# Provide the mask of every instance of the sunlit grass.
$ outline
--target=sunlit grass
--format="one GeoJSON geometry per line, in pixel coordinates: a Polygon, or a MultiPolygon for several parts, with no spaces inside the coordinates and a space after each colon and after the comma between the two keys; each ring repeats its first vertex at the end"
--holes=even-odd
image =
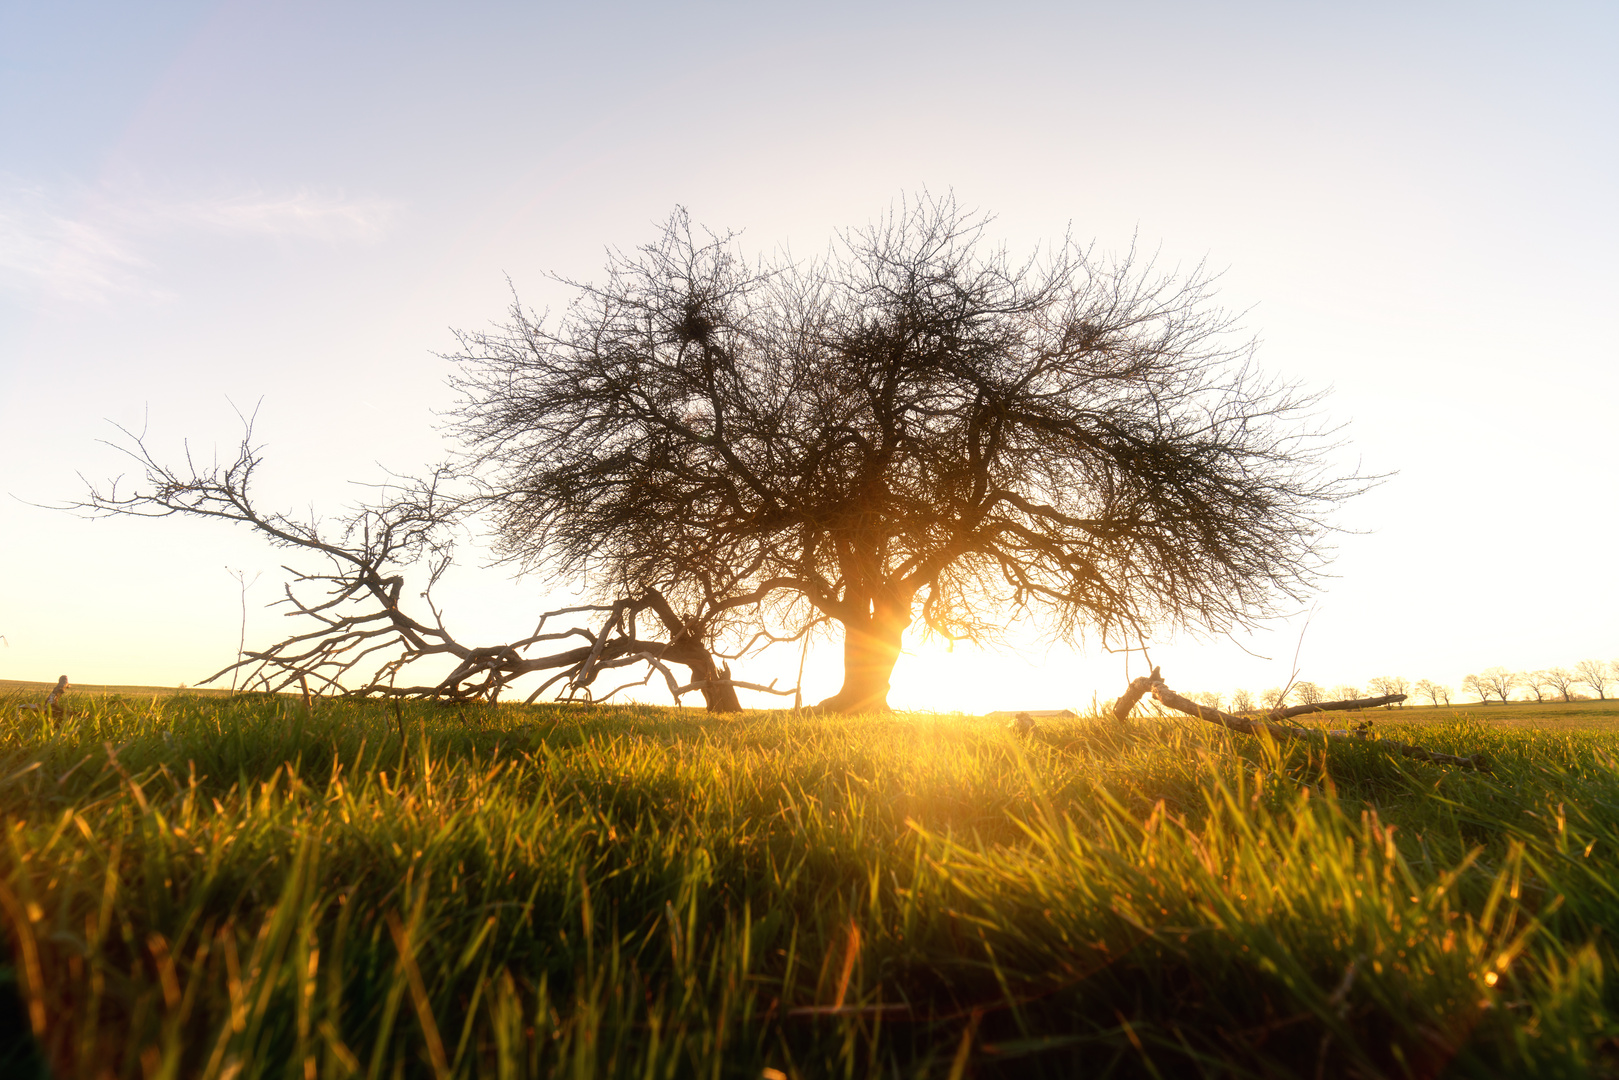
{"type": "Polygon", "coordinates": [[[1466,718],[1422,727],[1421,742],[1437,750],[1491,754],[1495,776],[1448,772],[1355,746],[1286,752],[1186,720],[1048,723],[1029,741],[979,719],[915,717],[813,718],[761,713],[730,720],[655,708],[365,706],[357,703],[179,697],[78,699],[59,732],[27,714],[0,739],[0,808],[5,815],[0,902],[13,947],[6,1024],[29,1031],[59,1077],[708,1076],[906,1076],[1583,1074],[1603,1070],[1617,1034],[1609,925],[1619,916],[1619,770],[1602,737],[1572,731],[1502,731],[1466,718]]]}

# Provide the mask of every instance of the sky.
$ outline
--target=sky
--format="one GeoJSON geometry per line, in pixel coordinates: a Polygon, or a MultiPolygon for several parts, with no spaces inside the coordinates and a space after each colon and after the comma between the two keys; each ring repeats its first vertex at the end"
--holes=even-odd
{"type": "MultiPolygon", "coordinates": [[[[1619,281],[1619,9],[1608,3],[670,3],[0,3],[0,678],[165,685],[195,682],[233,659],[245,612],[248,642],[269,643],[289,626],[274,607],[287,557],[245,532],[205,520],[88,520],[48,507],[82,497],[86,483],[128,472],[114,425],[144,431],[160,456],[229,454],[255,408],[265,505],[331,516],[366,492],[358,485],[441,458],[453,330],[490,327],[512,300],[559,310],[569,295],[550,275],[591,279],[609,247],[634,248],[678,205],[756,251],[820,252],[837,229],[868,223],[905,195],[930,190],[996,215],[989,234],[1021,252],[1070,232],[1108,253],[1137,243],[1166,265],[1220,270],[1220,300],[1259,341],[1264,369],[1329,392],[1326,415],[1345,426],[1344,466],[1390,477],[1341,509],[1332,578],[1287,616],[1234,639],[1161,630],[1150,656],[1182,692],[1276,686],[1297,675],[1333,687],[1391,674],[1452,684],[1492,664],[1523,670],[1619,657],[1614,424],[1619,354],[1609,324],[1619,281]]],[[[936,711],[1075,707],[1115,696],[1143,659],[1029,638],[991,652],[908,639],[890,702],[936,711]]],[[[567,583],[512,577],[473,558],[440,591],[453,625],[480,642],[522,634],[567,583]]],[[[820,642],[805,673],[807,701],[836,690],[838,648],[820,642]]],[[[737,664],[742,678],[794,682],[795,652],[737,664]]]]}

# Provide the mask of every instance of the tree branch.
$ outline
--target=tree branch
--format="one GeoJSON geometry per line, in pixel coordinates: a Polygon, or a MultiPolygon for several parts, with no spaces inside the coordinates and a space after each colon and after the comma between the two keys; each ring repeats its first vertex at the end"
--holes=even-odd
{"type": "MultiPolygon", "coordinates": [[[[1399,755],[1438,764],[1455,766],[1488,772],[1491,768],[1488,758],[1481,753],[1465,756],[1449,755],[1389,740],[1373,739],[1363,731],[1328,731],[1287,726],[1253,718],[1237,716],[1192,701],[1168,688],[1162,681],[1159,669],[1155,667],[1151,675],[1133,680],[1125,696],[1120,698],[1120,705],[1133,693],[1131,706],[1140,698],[1139,683],[1147,683],[1156,699],[1175,710],[1242,733],[1253,735],[1265,734],[1279,741],[1308,740],[1339,742],[1371,743],[1399,755]]],[[[1307,707],[1303,711],[1323,711],[1356,707],[1359,702],[1335,702],[1307,707]]],[[[1390,695],[1389,700],[1403,700],[1405,695],[1390,695]]],[[[1294,715],[1298,710],[1287,710],[1282,715],[1294,715]]]]}

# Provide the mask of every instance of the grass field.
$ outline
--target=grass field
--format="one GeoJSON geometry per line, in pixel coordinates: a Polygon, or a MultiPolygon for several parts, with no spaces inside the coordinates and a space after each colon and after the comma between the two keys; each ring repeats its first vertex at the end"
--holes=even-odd
{"type": "Polygon", "coordinates": [[[1440,751],[1489,753],[1493,775],[1449,771],[1384,755],[1371,745],[1278,748],[1186,719],[1049,722],[1027,741],[974,717],[807,718],[767,712],[726,719],[656,708],[390,706],[250,697],[74,695],[60,731],[14,706],[33,692],[0,699],[8,723],[0,742],[0,912],[14,959],[0,979],[0,1075],[171,1077],[897,1077],[1619,1075],[1619,957],[1607,927],[1619,922],[1619,769],[1607,730],[1619,719],[1606,704],[1380,712],[1378,730],[1440,751]]]}
{"type": "Polygon", "coordinates": [[[1370,714],[1381,721],[1417,726],[1444,725],[1462,721],[1478,723],[1489,729],[1535,729],[1548,731],[1599,732],[1619,730],[1619,700],[1577,700],[1570,702],[1525,702],[1493,703],[1486,705],[1473,704],[1451,707],[1408,706],[1377,711],[1370,714]]]}
{"type": "MultiPolygon", "coordinates": [[[[74,698],[109,696],[134,697],[169,696],[177,694],[188,694],[207,697],[230,696],[229,688],[212,687],[196,688],[72,683],[70,692],[74,698]]],[[[55,683],[0,679],[0,698],[12,698],[24,702],[41,699],[54,688],[55,683]]]]}

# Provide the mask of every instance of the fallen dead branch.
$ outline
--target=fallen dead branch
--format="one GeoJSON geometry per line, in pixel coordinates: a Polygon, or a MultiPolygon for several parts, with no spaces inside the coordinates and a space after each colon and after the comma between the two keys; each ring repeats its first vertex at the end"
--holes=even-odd
{"type": "Polygon", "coordinates": [[[303,628],[262,650],[242,650],[236,660],[203,682],[244,674],[246,689],[262,691],[300,690],[308,710],[311,689],[322,695],[494,702],[517,679],[537,673],[546,677],[529,702],[559,684],[562,699],[599,701],[660,674],[676,699],[700,692],[711,712],[740,712],[737,689],[790,697],[798,691],[734,679],[728,662],[752,650],[758,634],[734,654],[717,653],[712,646],[728,626],[748,625],[763,596],[718,591],[681,605],[654,586],[626,584],[610,601],[544,612],[528,637],[491,644],[468,643],[450,629],[431,592],[452,564],[457,533],[468,514],[468,501],[446,492],[454,477],[444,466],[419,479],[387,484],[379,501],[352,509],[331,524],[262,509],[251,491],[261,457],[248,419],[234,462],[201,466],[189,457],[177,468],[156,460],[141,435],[122,429],[127,444],[119,445],[145,472],[142,488],[121,491],[116,481],[89,491],[86,499],[65,507],[98,516],[204,517],[245,525],[276,546],[320,561],[313,570],[284,566],[290,577],[278,602],[303,628]],[[591,688],[604,672],[645,665],[646,677],[597,696],[591,688]],[[450,670],[429,682],[406,685],[402,675],[424,669],[450,670]],[[423,587],[407,598],[405,569],[423,567],[423,587]],[[690,676],[682,680],[670,666],[689,668],[690,676]]]}
{"type": "Polygon", "coordinates": [[[1133,680],[1114,706],[1114,716],[1122,721],[1145,694],[1150,693],[1162,704],[1183,713],[1246,734],[1254,735],[1265,734],[1280,741],[1304,739],[1332,742],[1372,742],[1394,754],[1438,764],[1490,771],[1489,759],[1481,753],[1463,756],[1445,754],[1390,740],[1376,739],[1371,735],[1369,721],[1352,730],[1326,730],[1285,725],[1275,721],[1309,713],[1372,708],[1405,700],[1406,695],[1398,694],[1366,699],[1320,703],[1270,711],[1258,716],[1239,716],[1197,703],[1175,692],[1164,684],[1158,667],[1149,674],[1133,680]]]}

